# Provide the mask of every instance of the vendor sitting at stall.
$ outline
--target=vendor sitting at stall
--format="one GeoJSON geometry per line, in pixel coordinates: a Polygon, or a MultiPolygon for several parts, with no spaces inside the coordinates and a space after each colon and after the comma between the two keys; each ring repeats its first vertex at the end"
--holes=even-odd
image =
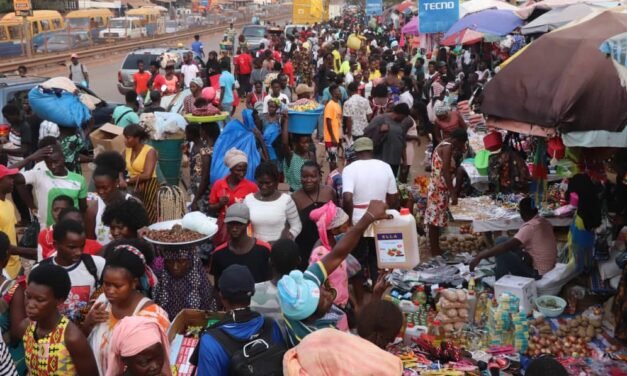
{"type": "Polygon", "coordinates": [[[482,259],[496,256],[495,276],[497,280],[508,274],[524,277],[539,279],[555,267],[557,255],[557,246],[551,223],[539,215],[530,197],[525,197],[519,203],[519,211],[524,223],[513,238],[499,238],[495,240],[496,245],[492,248],[479,253],[470,263],[470,271],[473,271],[482,259]]]}

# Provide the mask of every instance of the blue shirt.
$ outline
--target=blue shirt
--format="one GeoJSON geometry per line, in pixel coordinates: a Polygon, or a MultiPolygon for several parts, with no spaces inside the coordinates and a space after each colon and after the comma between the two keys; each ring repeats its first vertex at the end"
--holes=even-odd
{"type": "Polygon", "coordinates": [[[234,102],[233,90],[233,86],[235,82],[234,76],[230,72],[224,71],[221,74],[219,81],[220,87],[223,88],[222,95],[222,103],[229,105],[234,102]]]}
{"type": "MultiPolygon", "coordinates": [[[[349,99],[348,94],[344,86],[339,86],[340,92],[341,92],[341,96],[340,103],[343,105],[344,102],[349,99]]],[[[330,92],[329,87],[328,87],[323,90],[322,101],[323,103],[327,103],[331,100],[331,96],[330,92]]]]}
{"type": "MultiPolygon", "coordinates": [[[[228,376],[231,359],[219,343],[208,333],[202,336],[200,342],[197,376],[228,376]]],[[[234,324],[226,324],[220,327],[229,334],[237,339],[246,340],[261,330],[264,320],[263,316],[259,316],[247,322],[234,324]]],[[[273,325],[273,332],[272,336],[275,344],[285,344],[278,326],[275,321],[273,325]]]]}
{"type": "Polygon", "coordinates": [[[191,48],[192,50],[196,55],[201,56],[204,46],[203,46],[202,42],[198,41],[194,41],[193,43],[192,41],[191,48]]]}

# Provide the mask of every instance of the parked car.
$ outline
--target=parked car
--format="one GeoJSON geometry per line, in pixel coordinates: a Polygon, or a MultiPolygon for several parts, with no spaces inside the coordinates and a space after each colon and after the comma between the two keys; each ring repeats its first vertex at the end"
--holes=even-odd
{"type": "MultiPolygon", "coordinates": [[[[35,76],[22,77],[15,75],[4,75],[0,74],[0,108],[8,104],[13,104],[21,108],[24,100],[27,96],[29,91],[34,87],[50,79],[46,77],[33,77],[35,76]]],[[[94,111],[91,112],[94,119],[95,129],[106,123],[111,121],[111,116],[114,109],[121,103],[116,103],[108,102],[100,97],[90,89],[77,85],[78,89],[82,92],[93,96],[99,100],[94,111]]],[[[0,123],[8,123],[1,113],[0,112],[0,123]]]]}
{"type": "Polygon", "coordinates": [[[37,51],[38,53],[53,52],[57,52],[71,50],[78,48],[86,47],[90,45],[89,34],[87,31],[75,31],[71,32],[65,31],[61,31],[52,36],[42,45],[38,47],[37,51]]]}
{"type": "Polygon", "coordinates": [[[104,40],[111,41],[122,39],[131,39],[140,38],[147,35],[146,27],[142,26],[144,21],[139,17],[118,17],[116,18],[112,18],[107,28],[101,31],[99,37],[104,40]]]}
{"type": "MultiPolygon", "coordinates": [[[[137,62],[140,60],[144,61],[146,69],[147,71],[149,68],[149,64],[153,61],[159,61],[161,56],[166,52],[178,55],[178,61],[174,71],[179,74],[184,54],[191,51],[190,49],[182,48],[146,48],[144,49],[138,49],[131,52],[126,56],[118,73],[118,91],[123,95],[134,87],[133,76],[138,70],[137,67],[137,62]]],[[[203,79],[206,73],[205,68],[205,63],[199,58],[194,59],[199,65],[203,79]]]]}
{"type": "Polygon", "coordinates": [[[267,27],[260,25],[248,25],[243,27],[242,33],[246,40],[249,50],[254,54],[259,48],[260,43],[267,31],[267,27]]]}

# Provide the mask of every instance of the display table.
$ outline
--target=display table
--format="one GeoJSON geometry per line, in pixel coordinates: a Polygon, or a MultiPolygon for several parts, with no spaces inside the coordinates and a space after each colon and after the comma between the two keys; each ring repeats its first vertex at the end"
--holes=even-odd
{"type": "MultiPolygon", "coordinates": [[[[488,188],[488,175],[484,176],[480,175],[477,169],[474,164],[469,161],[464,161],[461,165],[464,170],[469,178],[471,185],[477,189],[481,191],[486,191],[488,188]]],[[[563,178],[555,174],[549,174],[547,178],[548,182],[556,182],[562,180],[563,178]]]]}
{"type": "MultiPolygon", "coordinates": [[[[518,212],[515,204],[505,204],[501,206],[497,204],[488,196],[479,196],[481,197],[462,198],[458,200],[458,205],[454,206],[450,205],[449,209],[455,221],[465,221],[472,222],[472,228],[473,232],[482,232],[499,231],[518,230],[524,223],[518,212]]],[[[568,227],[572,222],[572,217],[547,217],[546,219],[555,227],[568,227]]]]}

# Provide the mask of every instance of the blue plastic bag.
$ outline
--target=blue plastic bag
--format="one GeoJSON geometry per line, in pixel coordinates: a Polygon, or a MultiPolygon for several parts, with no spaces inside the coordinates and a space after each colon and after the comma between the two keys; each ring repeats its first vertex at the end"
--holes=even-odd
{"type": "Polygon", "coordinates": [[[91,119],[91,113],[87,107],[81,102],[78,96],[60,89],[44,89],[40,86],[36,86],[30,90],[28,96],[30,105],[34,113],[43,120],[47,120],[55,123],[61,127],[81,128],[85,124],[91,119]]]}
{"type": "Polygon", "coordinates": [[[256,140],[253,131],[255,126],[252,116],[252,111],[247,109],[242,112],[243,123],[235,119],[231,121],[227,124],[218,138],[214,146],[210,175],[210,181],[212,185],[218,180],[227,176],[230,172],[224,162],[224,157],[228,151],[233,147],[245,153],[248,157],[248,169],[245,177],[250,181],[254,181],[254,174],[255,170],[261,161],[261,156],[257,148],[256,140]]]}

